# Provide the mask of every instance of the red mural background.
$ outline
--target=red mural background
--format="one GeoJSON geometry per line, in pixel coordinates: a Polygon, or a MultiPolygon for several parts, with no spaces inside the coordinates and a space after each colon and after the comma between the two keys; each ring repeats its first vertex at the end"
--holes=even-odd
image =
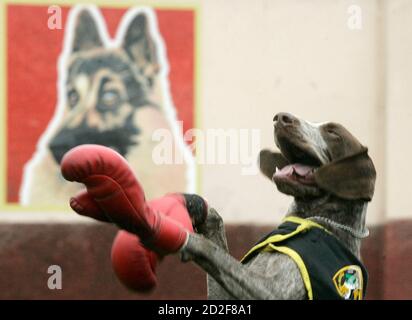
{"type": "MultiPolygon", "coordinates": [[[[8,203],[18,202],[18,195],[22,179],[23,168],[27,161],[32,157],[39,139],[54,114],[57,103],[57,61],[63,47],[65,29],[49,30],[47,24],[49,16],[46,6],[16,5],[7,5],[6,22],[7,30],[6,41],[7,73],[6,77],[7,89],[7,127],[4,132],[7,136],[7,146],[6,153],[7,173],[6,182],[7,190],[6,199],[8,203]]],[[[194,120],[194,72],[195,14],[194,10],[184,9],[155,9],[160,33],[165,43],[170,70],[169,77],[172,99],[177,111],[178,119],[183,121],[183,131],[193,128],[194,120]]],[[[104,7],[100,9],[111,37],[115,36],[118,25],[124,14],[129,8],[124,9],[104,7]]],[[[61,7],[64,27],[70,7],[61,7]]]]}

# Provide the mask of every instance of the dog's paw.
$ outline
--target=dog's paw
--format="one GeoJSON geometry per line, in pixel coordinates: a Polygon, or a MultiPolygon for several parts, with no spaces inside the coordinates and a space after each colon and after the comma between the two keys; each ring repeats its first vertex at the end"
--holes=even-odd
{"type": "Polygon", "coordinates": [[[207,237],[217,232],[219,233],[224,227],[224,225],[222,217],[218,214],[216,210],[212,208],[210,208],[209,207],[207,216],[205,222],[197,227],[197,232],[206,236],[207,237]]]}
{"type": "Polygon", "coordinates": [[[191,219],[194,230],[198,232],[199,227],[203,225],[207,219],[208,211],[208,205],[205,199],[195,194],[190,194],[182,193],[185,200],[185,205],[191,219]]]}

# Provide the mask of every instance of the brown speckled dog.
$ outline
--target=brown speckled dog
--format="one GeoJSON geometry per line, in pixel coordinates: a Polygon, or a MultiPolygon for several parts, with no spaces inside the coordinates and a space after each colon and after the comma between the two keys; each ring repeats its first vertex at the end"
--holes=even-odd
{"type": "MultiPolygon", "coordinates": [[[[367,204],[373,196],[376,173],[372,162],[367,153],[367,149],[342,126],[335,123],[313,124],[286,113],[279,113],[274,117],[275,141],[282,153],[275,153],[264,149],[260,155],[260,168],[264,175],[273,180],[279,191],[295,197],[286,215],[314,222],[327,230],[326,235],[334,238],[341,247],[354,257],[359,258],[361,239],[366,236],[365,219],[367,204]]],[[[186,245],[181,251],[183,261],[192,260],[208,273],[208,299],[301,299],[314,298],[309,295],[307,282],[294,259],[289,255],[273,250],[263,250],[243,264],[229,254],[222,220],[215,210],[211,209],[205,223],[197,227],[198,234],[191,234],[186,245]]],[[[362,283],[356,283],[360,280],[352,274],[340,272],[338,279],[333,279],[342,298],[362,298],[362,283]],[[350,285],[357,286],[356,293],[350,285]]],[[[316,286],[317,279],[312,279],[312,287],[316,286]]]]}

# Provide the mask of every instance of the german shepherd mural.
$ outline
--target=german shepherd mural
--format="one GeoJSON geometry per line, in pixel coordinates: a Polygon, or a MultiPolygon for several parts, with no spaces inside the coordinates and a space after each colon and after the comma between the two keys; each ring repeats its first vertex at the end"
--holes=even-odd
{"type": "Polygon", "coordinates": [[[176,117],[169,90],[168,77],[168,66],[164,45],[158,30],[154,11],[148,8],[130,9],[123,17],[114,40],[109,39],[103,18],[96,7],[77,6],[70,11],[65,32],[63,51],[58,64],[59,80],[58,104],[54,115],[38,144],[37,149],[31,160],[25,166],[22,186],[20,192],[20,203],[24,205],[65,205],[77,187],[64,181],[60,174],[59,164],[64,154],[73,147],[82,144],[98,144],[110,147],[122,154],[129,162],[147,191],[148,199],[173,191],[193,192],[194,184],[194,167],[192,154],[179,133],[176,117]],[[172,133],[174,150],[184,160],[180,163],[157,165],[152,158],[153,149],[159,142],[152,140],[152,134],[158,129],[168,129],[172,133]]]}

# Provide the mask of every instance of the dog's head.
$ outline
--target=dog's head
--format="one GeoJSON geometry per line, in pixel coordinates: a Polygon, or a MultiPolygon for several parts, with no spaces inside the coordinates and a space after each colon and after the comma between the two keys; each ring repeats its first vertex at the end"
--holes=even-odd
{"type": "Polygon", "coordinates": [[[279,191],[297,198],[317,198],[329,193],[342,199],[371,201],[373,195],[376,176],[376,172],[372,161],[367,153],[367,149],[346,129],[342,125],[331,122],[319,124],[314,124],[300,119],[288,113],[279,113],[274,118],[274,130],[275,142],[282,153],[272,152],[268,150],[261,150],[259,161],[262,173],[270,179],[274,181],[279,191]]]}
{"type": "Polygon", "coordinates": [[[135,15],[129,24],[119,47],[115,48],[106,48],[100,33],[97,22],[89,10],[85,9],[79,11],[75,19],[71,48],[67,66],[67,74],[65,86],[66,102],[63,120],[48,145],[55,160],[59,163],[64,154],[73,147],[82,144],[98,144],[107,146],[116,150],[125,157],[129,149],[137,144],[137,137],[140,131],[135,118],[136,110],[144,106],[154,106],[155,104],[150,97],[159,69],[157,50],[153,39],[150,33],[147,15],[143,12],[135,15]]]}

